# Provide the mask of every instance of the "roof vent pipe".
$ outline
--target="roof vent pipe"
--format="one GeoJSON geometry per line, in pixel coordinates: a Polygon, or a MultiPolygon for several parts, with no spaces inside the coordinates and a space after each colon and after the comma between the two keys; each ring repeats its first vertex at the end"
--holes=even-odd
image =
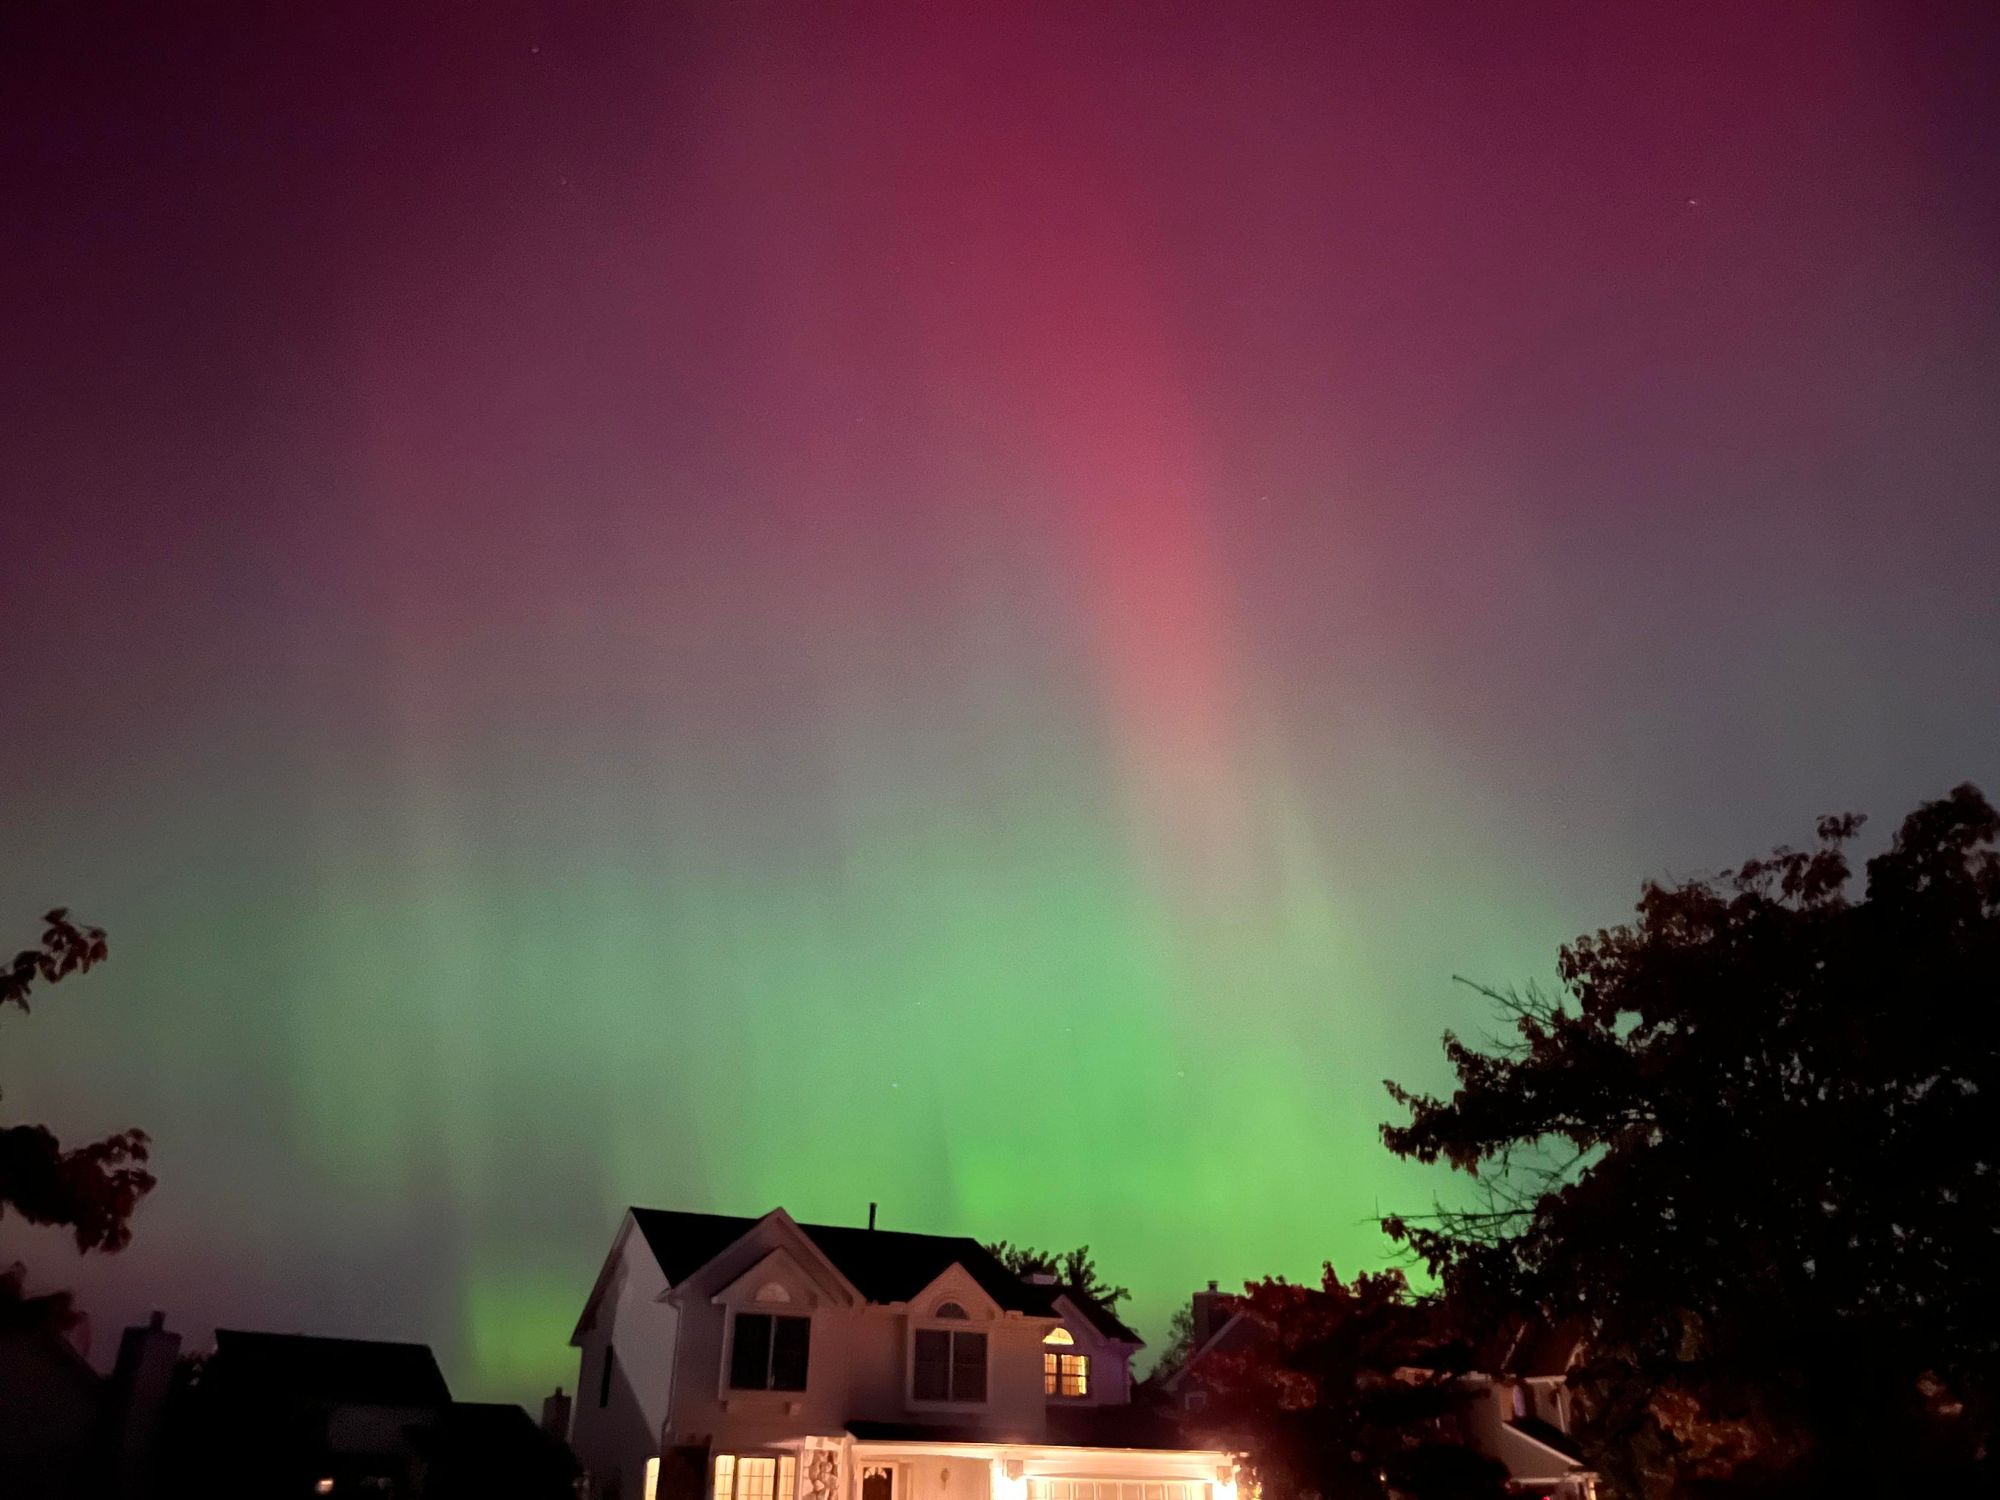
{"type": "Polygon", "coordinates": [[[870,1231],[874,1230],[876,1226],[876,1220],[877,1206],[876,1202],[872,1201],[868,1205],[868,1222],[867,1226],[870,1231]]]}

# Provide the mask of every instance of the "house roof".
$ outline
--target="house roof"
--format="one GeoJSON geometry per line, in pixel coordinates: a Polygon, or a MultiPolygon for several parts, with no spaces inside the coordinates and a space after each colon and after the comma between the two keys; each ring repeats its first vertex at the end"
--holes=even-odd
{"type": "Polygon", "coordinates": [[[1205,1342],[1193,1350],[1179,1368],[1173,1371],[1163,1383],[1166,1389],[1175,1390],[1197,1371],[1198,1366],[1213,1355],[1243,1354],[1263,1346],[1273,1338],[1272,1330],[1265,1324],[1239,1310],[1230,1314],[1205,1342]]]}
{"type": "Polygon", "coordinates": [[[1568,1434],[1545,1420],[1530,1416],[1516,1416],[1508,1419],[1508,1426],[1574,1463],[1581,1464],[1583,1460],[1582,1451],[1568,1434]]]}
{"type": "Polygon", "coordinates": [[[1166,1413],[1145,1405],[1114,1405],[1065,1407],[1051,1406],[1047,1411],[1047,1442],[1061,1446],[1142,1449],[1185,1449],[1191,1445],[1175,1421],[1166,1413]]]}
{"type": "Polygon", "coordinates": [[[217,1329],[215,1362],[233,1383],[274,1396],[351,1405],[410,1406],[447,1406],[451,1399],[443,1376],[428,1345],[217,1329]]]}
{"type": "Polygon", "coordinates": [[[1075,1287],[1054,1286],[1045,1289],[1066,1297],[1089,1322],[1107,1339],[1129,1343],[1144,1348],[1144,1340],[1102,1303],[1075,1287]]]}
{"type": "MultiPolygon", "coordinates": [[[[797,1228],[870,1303],[906,1303],[953,1264],[959,1265],[1000,1308],[1035,1316],[1056,1316],[1055,1297],[1065,1293],[1105,1336],[1138,1341],[1131,1331],[1097,1303],[1059,1286],[1031,1284],[1013,1274],[979,1242],[969,1237],[802,1223],[797,1228]]],[[[635,1208],[630,1211],[669,1284],[676,1286],[750,1231],[760,1220],[747,1217],[635,1208]]]]}
{"type": "Polygon", "coordinates": [[[1473,1369],[1484,1373],[1525,1378],[1559,1377],[1565,1375],[1578,1356],[1586,1330],[1581,1320],[1568,1319],[1552,1322],[1535,1314],[1506,1319],[1477,1341],[1470,1352],[1473,1369]]]}

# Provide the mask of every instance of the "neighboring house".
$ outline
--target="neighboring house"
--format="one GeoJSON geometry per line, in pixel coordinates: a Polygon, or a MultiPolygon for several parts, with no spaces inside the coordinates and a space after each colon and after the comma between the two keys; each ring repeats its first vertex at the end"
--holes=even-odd
{"type": "Polygon", "coordinates": [[[208,1481],[219,1495],[340,1495],[409,1496],[417,1493],[420,1456],[411,1433],[437,1425],[451,1404],[450,1392],[430,1349],[426,1345],[217,1329],[214,1352],[202,1363],[185,1408],[175,1417],[175,1469],[184,1492],[208,1481]]]}
{"type": "Polygon", "coordinates": [[[413,1430],[412,1441],[424,1459],[420,1493],[427,1500],[571,1500],[577,1465],[558,1435],[547,1434],[519,1405],[454,1402],[434,1426],[413,1430]]]}
{"type": "Polygon", "coordinates": [[[95,1449],[105,1406],[104,1382],[65,1334],[46,1321],[32,1321],[25,1315],[0,1329],[0,1494],[11,1500],[65,1500],[94,1493],[98,1476],[95,1449]]]}
{"type": "Polygon", "coordinates": [[[1480,1371],[1461,1378],[1473,1396],[1461,1418],[1471,1445],[1508,1468],[1511,1489],[1518,1494],[1560,1500],[1594,1500],[1597,1480],[1571,1436],[1577,1416],[1567,1379],[1582,1346],[1582,1328],[1572,1324],[1551,1325],[1541,1320],[1525,1320],[1505,1330],[1479,1353],[1480,1371]]]}
{"type": "Polygon", "coordinates": [[[1130,1360],[1143,1343],[1105,1308],[1062,1286],[1017,1277],[973,1239],[795,1222],[780,1208],[757,1219],[633,1208],[625,1215],[572,1339],[581,1359],[570,1441],[602,1500],[1236,1500],[1234,1458],[1222,1451],[1182,1449],[1171,1429],[1131,1407],[1130,1360]]]}
{"type": "MultiPolygon", "coordinates": [[[[1581,1346],[1580,1328],[1523,1319],[1510,1324],[1473,1355],[1478,1371],[1459,1377],[1467,1400],[1455,1423],[1468,1446],[1505,1466],[1513,1493],[1556,1500],[1594,1500],[1596,1479],[1571,1436],[1576,1414],[1566,1379],[1581,1346]]],[[[1219,1291],[1212,1281],[1206,1291],[1193,1294],[1191,1351],[1179,1367],[1159,1382],[1159,1388],[1187,1431],[1198,1434],[1210,1394],[1203,1372],[1217,1357],[1249,1355],[1273,1341],[1272,1329],[1241,1310],[1241,1299],[1219,1291]]]]}
{"type": "Polygon", "coordinates": [[[494,1500],[567,1500],[576,1468],[559,1438],[545,1434],[519,1406],[454,1402],[431,1350],[425,1345],[222,1329],[170,1416],[169,1467],[174,1495],[314,1499],[354,1496],[374,1500],[494,1500]]]}
{"type": "Polygon", "coordinates": [[[32,1318],[21,1302],[10,1305],[16,1316],[0,1328],[0,1496],[8,1500],[56,1500],[69,1496],[145,1500],[156,1492],[159,1427],[170,1386],[180,1339],[164,1329],[164,1315],[155,1312],[149,1324],[125,1330],[111,1377],[103,1378],[55,1325],[32,1318]]]}
{"type": "Polygon", "coordinates": [[[1178,1366],[1156,1382],[1159,1390],[1173,1408],[1185,1416],[1205,1410],[1209,1393],[1203,1370],[1216,1356],[1246,1354],[1269,1341],[1269,1329],[1240,1313],[1241,1297],[1221,1292],[1216,1281],[1209,1282],[1205,1291],[1194,1293],[1191,1302],[1191,1334],[1188,1352],[1178,1366]]]}

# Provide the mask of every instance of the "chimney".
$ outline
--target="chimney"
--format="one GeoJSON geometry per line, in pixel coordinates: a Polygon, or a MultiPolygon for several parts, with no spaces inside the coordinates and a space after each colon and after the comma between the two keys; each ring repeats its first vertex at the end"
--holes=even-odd
{"type": "Polygon", "coordinates": [[[112,1429],[107,1457],[112,1469],[113,1493],[122,1500],[140,1500],[154,1492],[163,1412],[170,1392],[181,1341],[179,1335],[166,1330],[164,1312],[154,1310],[145,1326],[133,1326],[124,1331],[109,1386],[107,1412],[112,1429]]]}
{"type": "Polygon", "coordinates": [[[868,1206],[868,1219],[867,1228],[871,1231],[875,1230],[876,1224],[877,1205],[875,1201],[871,1201],[868,1206]]]}
{"type": "Polygon", "coordinates": [[[1227,1320],[1231,1313],[1233,1298],[1219,1292],[1217,1280],[1210,1280],[1205,1291],[1195,1293],[1191,1300],[1192,1332],[1194,1347],[1201,1347],[1227,1320]]]}
{"type": "Polygon", "coordinates": [[[541,1430],[550,1437],[560,1442],[568,1442],[571,1414],[571,1399],[559,1385],[550,1396],[546,1397],[542,1405],[541,1430]]]}

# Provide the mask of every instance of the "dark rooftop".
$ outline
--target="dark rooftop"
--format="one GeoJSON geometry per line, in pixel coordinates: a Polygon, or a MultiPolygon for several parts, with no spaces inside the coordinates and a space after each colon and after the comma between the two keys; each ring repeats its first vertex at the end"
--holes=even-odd
{"type": "MultiPolygon", "coordinates": [[[[960,1265],[1001,1308],[1038,1316],[1052,1316],[1055,1295],[1065,1292],[1105,1335],[1137,1343],[1142,1341],[1107,1309],[1069,1288],[1027,1282],[1015,1275],[976,1240],[963,1236],[943,1236],[891,1230],[801,1223],[798,1227],[870,1303],[907,1302],[953,1263],[960,1265]]],[[[759,1221],[748,1217],[633,1208],[632,1214],[669,1283],[678,1284],[750,1230],[759,1221]]]]}
{"type": "Polygon", "coordinates": [[[450,1392],[428,1345],[217,1329],[212,1376],[270,1397],[351,1405],[442,1407],[451,1404],[450,1392]]]}

